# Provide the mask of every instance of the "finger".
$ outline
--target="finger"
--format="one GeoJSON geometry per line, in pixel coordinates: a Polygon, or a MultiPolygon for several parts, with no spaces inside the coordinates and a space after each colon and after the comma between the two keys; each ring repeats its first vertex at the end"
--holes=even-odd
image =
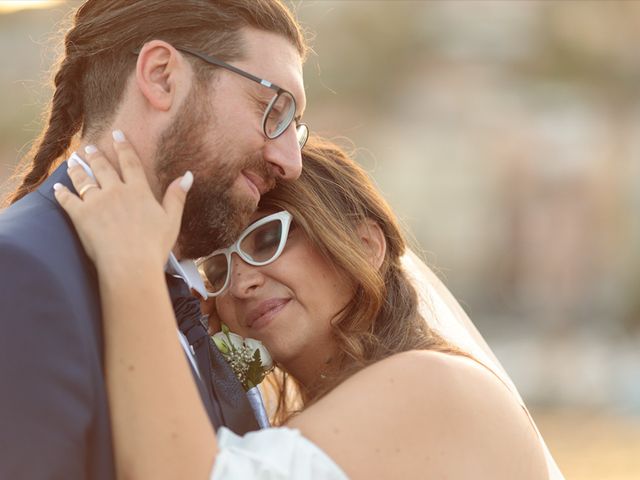
{"type": "Polygon", "coordinates": [[[120,177],[114,167],[104,154],[93,145],[87,145],[85,148],[85,160],[90,167],[99,185],[104,188],[108,188],[110,186],[121,182],[120,177]]]}
{"type": "Polygon", "coordinates": [[[95,180],[90,177],[81,165],[76,162],[74,158],[69,161],[69,168],[66,170],[79,197],[84,196],[84,192],[88,192],[90,190],[85,190],[88,185],[98,185],[95,180]],[[82,191],[83,195],[79,195],[82,191]]]}
{"type": "Polygon", "coordinates": [[[170,184],[165,193],[162,204],[164,209],[167,214],[172,225],[176,227],[176,231],[179,229],[181,221],[187,194],[193,183],[193,175],[189,170],[182,176],[175,180],[170,184]]]}
{"type": "Polygon", "coordinates": [[[53,185],[54,195],[56,199],[65,212],[73,219],[77,217],[78,211],[82,204],[81,198],[74,194],[66,187],[59,183],[53,185]]]}
{"type": "Polygon", "coordinates": [[[114,148],[118,157],[123,179],[125,183],[144,181],[148,185],[143,167],[137,154],[132,145],[130,144],[121,130],[114,130],[112,134],[114,141],[114,148]]]}

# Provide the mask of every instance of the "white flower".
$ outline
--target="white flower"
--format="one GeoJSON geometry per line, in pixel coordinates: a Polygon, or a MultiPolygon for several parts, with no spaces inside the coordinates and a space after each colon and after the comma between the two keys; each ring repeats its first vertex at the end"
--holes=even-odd
{"type": "Polygon", "coordinates": [[[245,345],[251,350],[252,354],[257,350],[260,352],[260,357],[262,366],[266,369],[270,369],[273,365],[273,361],[268,351],[264,345],[260,341],[250,338],[246,338],[244,341],[245,345]]]}
{"type": "Polygon", "coordinates": [[[243,349],[244,345],[244,341],[243,337],[237,334],[230,332],[228,334],[228,338],[233,348],[234,349],[239,351],[243,349]]]}
{"type": "Polygon", "coordinates": [[[212,338],[218,349],[224,354],[228,354],[233,350],[242,352],[245,346],[243,337],[237,334],[229,332],[225,332],[221,331],[213,335],[212,338]]]}
{"type": "Polygon", "coordinates": [[[224,354],[228,354],[231,350],[228,344],[226,335],[222,332],[218,332],[212,336],[212,340],[213,340],[218,350],[224,354]]]}
{"type": "Polygon", "coordinates": [[[273,361],[269,353],[261,341],[249,338],[245,339],[239,335],[232,333],[223,322],[221,325],[222,331],[215,334],[211,337],[217,348],[223,355],[226,360],[229,364],[246,391],[258,385],[273,368],[273,361]]]}

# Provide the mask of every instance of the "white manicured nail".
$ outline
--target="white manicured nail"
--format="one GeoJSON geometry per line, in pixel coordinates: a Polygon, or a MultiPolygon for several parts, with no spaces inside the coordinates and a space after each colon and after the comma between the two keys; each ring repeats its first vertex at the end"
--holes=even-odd
{"type": "Polygon", "coordinates": [[[56,191],[60,190],[63,186],[61,183],[55,183],[53,186],[54,191],[56,191]]]}
{"type": "Polygon", "coordinates": [[[99,150],[93,145],[86,145],[84,149],[86,154],[89,155],[96,153],[99,150]]]}
{"type": "Polygon", "coordinates": [[[113,138],[116,142],[121,143],[125,142],[125,137],[124,133],[120,130],[114,130],[112,133],[113,138]]]}
{"type": "Polygon", "coordinates": [[[187,171],[183,176],[179,183],[180,188],[184,191],[187,192],[189,191],[193,183],[193,179],[194,179],[193,175],[191,171],[187,171]]]}
{"type": "Polygon", "coordinates": [[[72,156],[72,157],[67,160],[68,169],[69,168],[71,168],[79,165],[79,164],[75,157],[72,156]]]}

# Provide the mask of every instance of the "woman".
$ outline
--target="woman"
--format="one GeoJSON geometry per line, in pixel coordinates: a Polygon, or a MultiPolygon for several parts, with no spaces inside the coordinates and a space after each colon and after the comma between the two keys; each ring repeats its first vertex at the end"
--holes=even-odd
{"type": "MultiPolygon", "coordinates": [[[[238,439],[222,428],[217,436],[211,429],[175,334],[175,322],[164,283],[163,266],[178,231],[182,203],[191,181],[189,173],[169,186],[162,206],[153,198],[130,144],[116,144],[123,180],[98,152],[87,157],[101,187],[88,190],[83,200],[58,187],[56,195],[74,223],[89,255],[95,261],[100,282],[105,330],[105,359],[114,430],[128,433],[117,437],[122,455],[116,459],[120,473],[128,478],[208,478],[213,464],[213,478],[414,478],[535,479],[548,478],[544,455],[535,427],[505,385],[486,367],[452,347],[427,327],[418,313],[418,299],[399,262],[406,246],[393,215],[362,170],[335,146],[314,138],[305,147],[302,178],[294,183],[282,184],[263,198],[253,221],[267,219],[281,224],[250,243],[233,245],[245,254],[245,260],[233,254],[203,259],[202,267],[215,294],[216,315],[238,333],[262,340],[288,377],[298,384],[306,408],[294,417],[282,384],[278,412],[286,428],[263,430],[238,439]],[[246,262],[246,254],[276,245],[259,267],[246,262]],[[285,461],[280,454],[291,444],[299,445],[285,461]]],[[[69,172],[77,188],[87,180],[77,166],[69,172]]]]}

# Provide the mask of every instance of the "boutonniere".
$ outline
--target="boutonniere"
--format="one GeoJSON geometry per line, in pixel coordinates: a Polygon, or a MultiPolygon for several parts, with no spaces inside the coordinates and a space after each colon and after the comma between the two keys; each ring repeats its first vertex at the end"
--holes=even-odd
{"type": "Polygon", "coordinates": [[[274,368],[272,359],[267,349],[260,341],[250,338],[244,338],[237,334],[230,332],[229,328],[223,323],[221,332],[214,334],[212,338],[216,346],[230,365],[245,391],[248,391],[262,382],[268,373],[270,373],[274,368]]]}

